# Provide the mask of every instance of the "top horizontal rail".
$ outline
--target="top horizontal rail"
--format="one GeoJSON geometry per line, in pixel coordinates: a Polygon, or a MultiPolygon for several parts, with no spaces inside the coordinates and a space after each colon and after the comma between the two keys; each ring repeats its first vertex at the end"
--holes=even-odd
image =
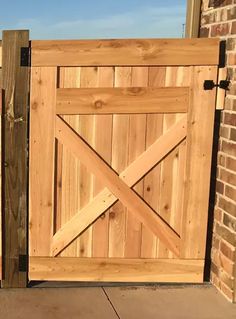
{"type": "Polygon", "coordinates": [[[31,41],[32,55],[31,65],[40,67],[45,66],[156,66],[167,65],[171,66],[186,65],[218,65],[219,61],[219,39],[207,39],[144,39],[100,40],[43,40],[31,41]]]}

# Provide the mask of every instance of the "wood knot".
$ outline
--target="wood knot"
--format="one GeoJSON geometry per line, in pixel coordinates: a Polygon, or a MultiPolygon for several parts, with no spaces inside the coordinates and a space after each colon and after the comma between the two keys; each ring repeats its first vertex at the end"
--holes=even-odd
{"type": "Polygon", "coordinates": [[[147,188],[148,193],[149,192],[150,192],[151,189],[149,185],[147,188]]]}
{"type": "Polygon", "coordinates": [[[33,102],[31,108],[34,110],[36,110],[38,106],[38,103],[37,102],[33,102]]]}
{"type": "Polygon", "coordinates": [[[103,101],[99,100],[98,100],[96,101],[95,101],[94,105],[96,106],[94,107],[98,109],[103,107],[103,101]]]}
{"type": "Polygon", "coordinates": [[[115,212],[111,211],[109,214],[109,217],[112,219],[116,218],[115,217],[115,212]]]}

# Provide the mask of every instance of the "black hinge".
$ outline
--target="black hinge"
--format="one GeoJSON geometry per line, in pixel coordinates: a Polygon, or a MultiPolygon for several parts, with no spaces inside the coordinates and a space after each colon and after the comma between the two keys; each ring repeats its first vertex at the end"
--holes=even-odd
{"type": "Polygon", "coordinates": [[[205,80],[204,83],[204,90],[212,90],[213,88],[218,87],[225,90],[229,90],[230,81],[226,80],[222,80],[218,83],[220,84],[215,84],[213,80],[205,80]]]}
{"type": "Polygon", "coordinates": [[[20,61],[20,65],[23,66],[28,67],[26,66],[30,66],[30,48],[28,47],[21,47],[20,61]]]}
{"type": "Polygon", "coordinates": [[[28,270],[28,256],[26,255],[19,255],[19,272],[27,272],[28,270]]]}

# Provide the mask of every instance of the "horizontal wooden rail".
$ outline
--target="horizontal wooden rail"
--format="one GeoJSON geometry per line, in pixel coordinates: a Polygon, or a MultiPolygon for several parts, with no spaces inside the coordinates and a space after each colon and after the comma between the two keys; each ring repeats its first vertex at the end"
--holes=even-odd
{"type": "Polygon", "coordinates": [[[88,281],[121,282],[202,282],[203,277],[204,260],[174,259],[161,259],[157,260],[153,259],[133,259],[111,258],[107,259],[103,258],[95,258],[61,257],[56,258],[44,257],[30,257],[29,280],[53,280],[72,281],[76,280],[81,281],[88,281]]]}
{"type": "Polygon", "coordinates": [[[219,57],[219,39],[207,39],[139,39],[107,40],[45,40],[31,41],[32,53],[32,66],[138,66],[185,65],[218,65],[219,57]]]}
{"type": "Polygon", "coordinates": [[[189,100],[189,88],[185,87],[151,88],[137,87],[135,88],[91,88],[61,89],[57,89],[57,106],[56,110],[57,114],[98,114],[127,113],[178,113],[187,112],[189,100]]]}

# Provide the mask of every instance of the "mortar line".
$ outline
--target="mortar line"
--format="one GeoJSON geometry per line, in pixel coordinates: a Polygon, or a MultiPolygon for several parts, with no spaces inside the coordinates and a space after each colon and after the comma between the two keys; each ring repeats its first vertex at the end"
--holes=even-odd
{"type": "Polygon", "coordinates": [[[110,299],[107,293],[104,288],[105,287],[101,287],[104,293],[107,298],[107,299],[115,313],[118,319],[122,319],[121,318],[118,313],[110,299]]]}

